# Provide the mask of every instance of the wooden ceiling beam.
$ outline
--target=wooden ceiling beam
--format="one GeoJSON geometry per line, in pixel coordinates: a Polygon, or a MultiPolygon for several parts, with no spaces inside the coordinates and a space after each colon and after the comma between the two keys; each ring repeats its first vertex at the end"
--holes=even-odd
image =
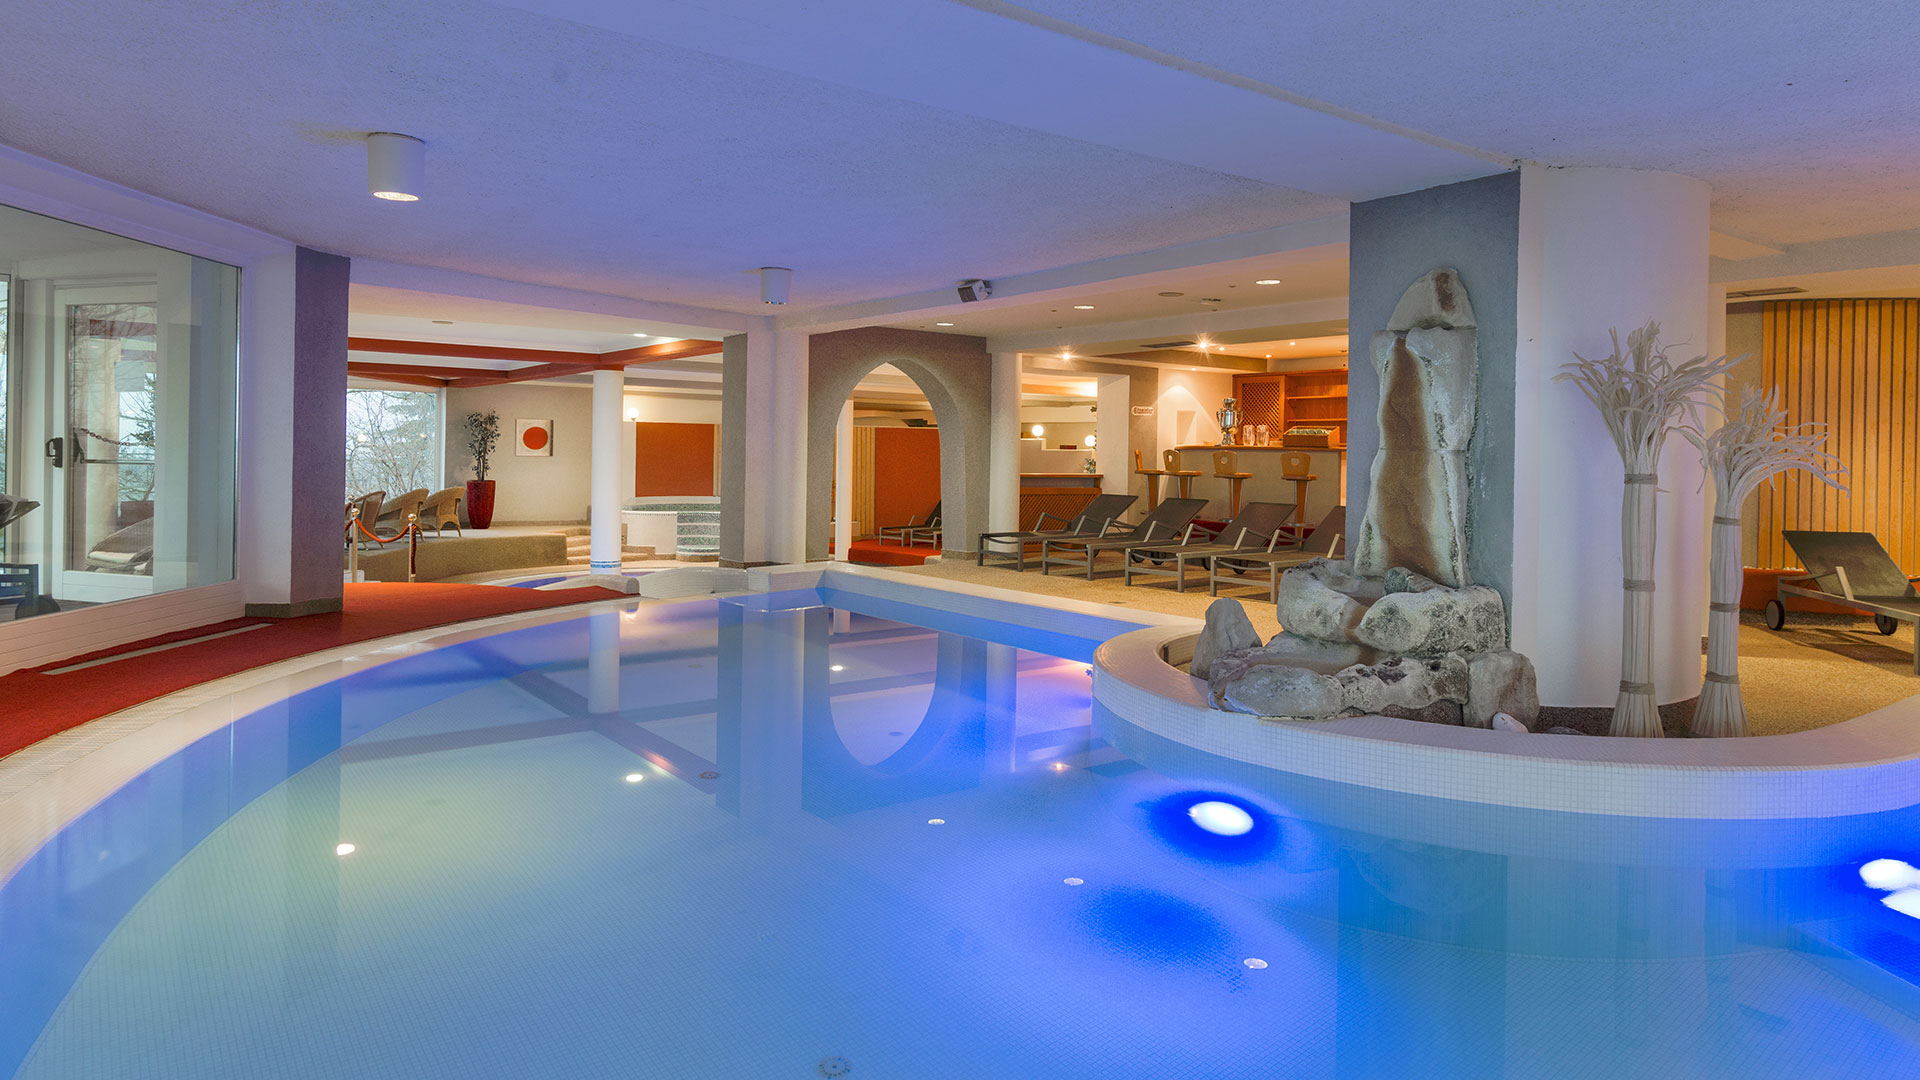
{"type": "Polygon", "coordinates": [[[525,349],[464,345],[453,343],[350,337],[349,350],[376,353],[527,362],[526,366],[504,370],[472,368],[434,367],[350,360],[348,373],[411,384],[464,388],[559,377],[606,369],[623,369],[630,366],[718,354],[723,346],[718,340],[686,339],[602,353],[541,349],[525,349]]]}

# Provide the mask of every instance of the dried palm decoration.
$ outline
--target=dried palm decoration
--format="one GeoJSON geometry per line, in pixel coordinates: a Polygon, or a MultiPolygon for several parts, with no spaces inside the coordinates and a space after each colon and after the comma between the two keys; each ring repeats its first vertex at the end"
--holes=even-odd
{"type": "Polygon", "coordinates": [[[1623,607],[1621,677],[1609,734],[1616,736],[1663,737],[1655,695],[1653,667],[1653,613],[1657,475],[1664,442],[1686,421],[1697,418],[1702,398],[1711,393],[1715,382],[1736,360],[1698,356],[1676,365],[1658,343],[1659,325],[1653,320],[1630,334],[1623,354],[1617,330],[1610,330],[1613,354],[1593,361],[1578,355],[1554,380],[1573,383],[1597,407],[1625,467],[1622,519],[1623,607]]]}
{"type": "Polygon", "coordinates": [[[1700,451],[1702,462],[1715,487],[1716,508],[1712,529],[1710,564],[1711,601],[1708,627],[1707,672],[1691,729],[1695,735],[1719,737],[1751,735],[1737,676],[1739,599],[1743,583],[1741,512],[1746,498],[1761,485],[1789,471],[1804,470],[1829,487],[1846,492],[1839,478],[1846,473],[1838,458],[1823,449],[1827,436],[1824,424],[1787,425],[1777,389],[1765,393],[1746,387],[1732,408],[1724,394],[1716,402],[1724,423],[1709,434],[1697,424],[1683,428],[1683,433],[1700,451]]]}

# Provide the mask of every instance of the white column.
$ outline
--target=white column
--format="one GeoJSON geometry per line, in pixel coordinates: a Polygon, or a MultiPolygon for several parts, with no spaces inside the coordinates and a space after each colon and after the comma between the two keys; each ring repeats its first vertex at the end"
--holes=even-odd
{"type": "Polygon", "coordinates": [[[744,504],[744,561],[750,564],[783,564],[805,562],[805,521],[807,489],[808,337],[805,333],[774,330],[771,317],[750,318],[747,337],[744,504]]]}
{"type": "Polygon", "coordinates": [[[853,404],[850,398],[842,407],[835,434],[835,447],[834,516],[835,520],[834,557],[836,561],[846,561],[854,538],[853,505],[853,404]]]}
{"type": "Polygon", "coordinates": [[[1097,378],[1096,457],[1102,477],[1101,490],[1107,493],[1124,494],[1129,490],[1132,470],[1130,438],[1131,400],[1130,376],[1122,375],[1102,375],[1097,378]]]}
{"type": "Polygon", "coordinates": [[[989,497],[987,531],[1011,531],[1019,528],[1019,489],[1020,485],[1019,442],[1022,370],[1019,353],[993,353],[989,405],[989,497]]]}
{"type": "MultiPolygon", "coordinates": [[[[1671,174],[1615,169],[1551,169],[1529,166],[1522,173],[1516,375],[1513,648],[1534,659],[1542,702],[1568,706],[1611,706],[1617,697],[1621,626],[1621,464],[1595,408],[1572,386],[1552,381],[1576,351],[1589,357],[1610,352],[1609,328],[1626,333],[1655,318],[1678,360],[1704,352],[1719,339],[1710,326],[1707,243],[1710,188],[1702,181],[1671,174]]],[[[1665,704],[1697,694],[1707,597],[1707,504],[1697,452],[1677,436],[1665,448],[1658,475],[1655,642],[1656,701],[1665,704]]]]}
{"type": "Polygon", "coordinates": [[[624,394],[624,372],[619,369],[605,369],[592,372],[590,496],[590,568],[595,573],[619,573],[622,543],[620,523],[621,489],[619,466],[622,459],[619,442],[623,429],[621,412],[624,394]]]}

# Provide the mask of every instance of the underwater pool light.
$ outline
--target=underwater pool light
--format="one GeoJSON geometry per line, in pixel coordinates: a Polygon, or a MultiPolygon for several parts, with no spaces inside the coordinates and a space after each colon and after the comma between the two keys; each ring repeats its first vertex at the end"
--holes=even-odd
{"type": "Polygon", "coordinates": [[[1079,886],[1084,884],[1084,879],[1077,877],[1068,877],[1062,880],[1064,885],[1071,886],[1079,886]]]}
{"type": "Polygon", "coordinates": [[[1871,888],[1891,893],[1880,900],[1883,905],[1908,917],[1920,919],[1920,870],[1901,860],[1884,858],[1871,861],[1861,866],[1859,872],[1862,881],[1871,888]]]}
{"type": "Polygon", "coordinates": [[[624,780],[631,784],[636,784],[642,782],[645,778],[644,774],[637,773],[630,773],[625,775],[624,780]]]}
{"type": "Polygon", "coordinates": [[[1241,836],[1252,830],[1254,823],[1252,816],[1245,809],[1215,799],[1196,803],[1189,808],[1188,814],[1195,824],[1208,832],[1222,836],[1241,836]]]}
{"type": "Polygon", "coordinates": [[[1243,962],[1247,968],[1256,970],[1268,968],[1269,964],[1263,959],[1257,958],[1247,958],[1243,962]]]}
{"type": "Polygon", "coordinates": [[[927,824],[931,825],[942,825],[946,824],[946,820],[943,818],[929,818],[927,824]]]}
{"type": "Polygon", "coordinates": [[[336,845],[335,852],[336,856],[344,857],[353,853],[357,850],[356,844],[344,842],[336,845]]]}

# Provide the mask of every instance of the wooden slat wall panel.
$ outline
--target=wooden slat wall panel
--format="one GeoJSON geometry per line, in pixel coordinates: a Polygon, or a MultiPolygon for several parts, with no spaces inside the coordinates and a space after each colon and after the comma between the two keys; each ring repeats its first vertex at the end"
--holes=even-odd
{"type": "Polygon", "coordinates": [[[874,427],[865,425],[856,425],[853,430],[853,463],[852,467],[853,493],[852,503],[854,520],[856,524],[854,540],[866,539],[876,535],[877,527],[874,521],[874,427]]]}
{"type": "Polygon", "coordinates": [[[1790,423],[1825,423],[1831,449],[1847,467],[1849,492],[1841,494],[1794,472],[1761,490],[1755,504],[1758,562],[1763,567],[1798,567],[1780,532],[1787,529],[1872,531],[1908,575],[1920,573],[1920,390],[1920,299],[1772,301],[1762,307],[1762,375],[1765,385],[1779,388],[1790,423]]]}

